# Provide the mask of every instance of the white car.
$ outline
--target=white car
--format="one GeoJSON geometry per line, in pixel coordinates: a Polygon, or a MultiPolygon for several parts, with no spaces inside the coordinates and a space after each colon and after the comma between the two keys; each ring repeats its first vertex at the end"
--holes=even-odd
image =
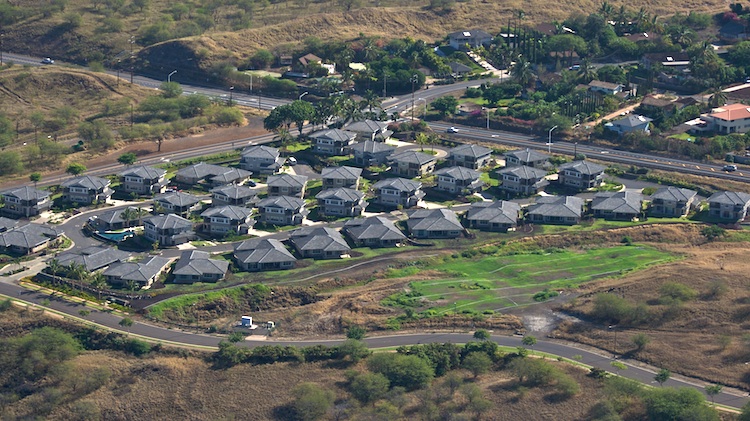
{"type": "Polygon", "coordinates": [[[295,166],[298,163],[295,157],[289,157],[288,159],[287,157],[286,163],[291,166],[295,166]]]}
{"type": "Polygon", "coordinates": [[[54,60],[48,57],[46,57],[40,62],[43,64],[54,64],[54,60]]]}
{"type": "Polygon", "coordinates": [[[448,133],[458,133],[459,130],[456,128],[452,126],[445,131],[448,133]]]}

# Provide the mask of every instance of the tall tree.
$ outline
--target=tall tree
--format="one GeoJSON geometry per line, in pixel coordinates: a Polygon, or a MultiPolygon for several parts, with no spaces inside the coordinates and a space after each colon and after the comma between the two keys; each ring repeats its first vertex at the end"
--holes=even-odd
{"type": "Polygon", "coordinates": [[[36,172],[29,174],[29,178],[34,184],[35,189],[37,187],[37,183],[41,180],[42,176],[41,173],[37,172],[36,172]]]}

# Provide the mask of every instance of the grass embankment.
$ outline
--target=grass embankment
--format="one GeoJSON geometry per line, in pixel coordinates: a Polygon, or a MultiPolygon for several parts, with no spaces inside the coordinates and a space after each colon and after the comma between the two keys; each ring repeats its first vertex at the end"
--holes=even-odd
{"type": "MultiPolygon", "coordinates": [[[[534,303],[533,294],[549,289],[573,288],[585,282],[604,277],[617,276],[653,265],[674,260],[675,256],[650,247],[630,246],[619,246],[579,251],[567,250],[556,250],[552,252],[503,256],[488,256],[475,259],[460,258],[429,265],[429,270],[439,272],[435,279],[410,282],[411,291],[393,295],[384,300],[384,304],[411,308],[415,310],[442,313],[453,311],[475,313],[486,311],[496,311],[511,307],[534,303]],[[439,274],[446,274],[444,279],[439,274]]],[[[387,276],[393,278],[413,276],[423,269],[415,266],[388,270],[387,276]]]]}

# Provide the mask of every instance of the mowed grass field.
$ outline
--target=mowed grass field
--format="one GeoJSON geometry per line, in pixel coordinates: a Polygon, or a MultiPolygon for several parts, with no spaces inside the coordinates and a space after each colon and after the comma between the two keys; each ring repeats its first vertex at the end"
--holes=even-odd
{"type": "MultiPolygon", "coordinates": [[[[505,256],[490,256],[477,259],[462,259],[439,264],[430,268],[447,274],[445,279],[410,282],[411,292],[400,293],[390,297],[387,301],[397,300],[403,305],[421,311],[431,310],[440,313],[456,311],[467,312],[499,311],[507,308],[534,303],[533,294],[548,289],[552,290],[575,287],[585,282],[604,277],[616,276],[653,265],[673,261],[677,256],[649,247],[639,246],[619,246],[579,251],[568,250],[543,254],[525,254],[505,256]],[[398,300],[398,294],[409,299],[398,300]]],[[[414,275],[414,268],[407,268],[402,275],[414,275]]],[[[397,277],[402,273],[394,272],[390,277],[397,277]]]]}

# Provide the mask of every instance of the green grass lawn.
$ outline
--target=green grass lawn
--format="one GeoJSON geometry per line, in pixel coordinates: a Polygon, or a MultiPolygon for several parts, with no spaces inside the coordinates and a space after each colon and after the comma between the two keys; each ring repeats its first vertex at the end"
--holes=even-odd
{"type": "MultiPolygon", "coordinates": [[[[511,307],[534,303],[533,294],[547,288],[551,289],[570,288],[598,278],[621,275],[626,272],[642,269],[654,264],[669,262],[678,257],[648,247],[634,246],[618,246],[582,251],[565,251],[541,254],[524,254],[504,256],[489,256],[476,259],[454,259],[431,266],[431,269],[446,273],[445,279],[411,282],[412,292],[397,294],[386,299],[383,303],[405,307],[411,307],[415,310],[442,313],[455,311],[466,313],[472,313],[490,310],[496,311],[511,307]]],[[[417,267],[390,270],[387,276],[394,278],[418,273],[417,267]]]]}

